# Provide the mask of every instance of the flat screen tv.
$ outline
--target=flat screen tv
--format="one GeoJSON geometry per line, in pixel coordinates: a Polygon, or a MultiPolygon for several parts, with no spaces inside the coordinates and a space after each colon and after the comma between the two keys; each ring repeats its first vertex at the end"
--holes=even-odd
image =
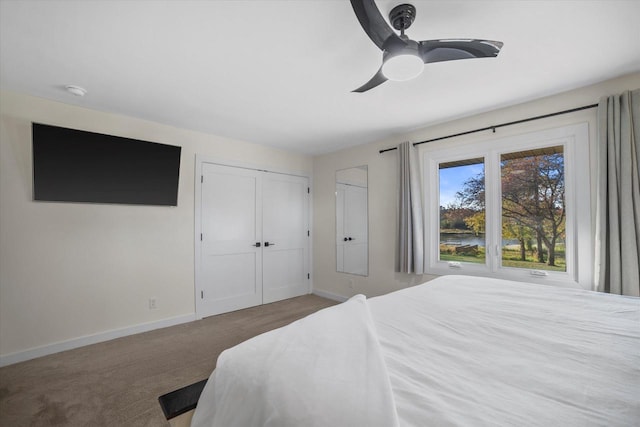
{"type": "Polygon", "coordinates": [[[181,147],[95,133],[41,124],[32,123],[33,164],[33,182],[34,200],[41,201],[107,203],[145,205],[177,206],[179,174],[181,147]]]}

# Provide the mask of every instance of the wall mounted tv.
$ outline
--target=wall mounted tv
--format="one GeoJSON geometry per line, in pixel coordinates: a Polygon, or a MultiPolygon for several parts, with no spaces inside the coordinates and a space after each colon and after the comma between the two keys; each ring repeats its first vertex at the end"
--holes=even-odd
{"type": "Polygon", "coordinates": [[[177,206],[179,174],[181,147],[95,133],[41,124],[32,123],[33,164],[33,180],[34,200],[41,201],[109,203],[123,204],[177,206]]]}

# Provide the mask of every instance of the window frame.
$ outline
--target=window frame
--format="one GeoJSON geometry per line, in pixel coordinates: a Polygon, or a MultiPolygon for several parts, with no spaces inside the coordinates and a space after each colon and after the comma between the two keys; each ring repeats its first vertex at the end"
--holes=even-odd
{"type": "Polygon", "coordinates": [[[427,145],[422,150],[425,223],[425,265],[428,273],[440,275],[455,274],[475,275],[588,289],[593,289],[593,237],[591,231],[591,212],[589,158],[589,131],[587,122],[476,142],[472,141],[427,145]],[[502,266],[501,240],[502,203],[500,159],[503,154],[549,147],[563,146],[566,217],[565,223],[566,233],[566,271],[562,272],[502,266]],[[439,261],[440,226],[439,201],[439,164],[473,158],[484,158],[485,182],[485,264],[459,262],[439,261]]]}

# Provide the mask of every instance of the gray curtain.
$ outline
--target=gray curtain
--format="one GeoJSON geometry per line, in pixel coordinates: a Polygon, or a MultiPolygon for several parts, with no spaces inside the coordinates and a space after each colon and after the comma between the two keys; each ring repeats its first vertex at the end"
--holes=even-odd
{"type": "Polygon", "coordinates": [[[396,261],[396,271],[407,273],[424,274],[424,266],[423,220],[419,165],[415,148],[409,141],[398,145],[399,173],[399,199],[397,244],[398,250],[396,261]]]}
{"type": "Polygon", "coordinates": [[[640,162],[638,138],[640,137],[640,88],[617,95],[602,98],[598,107],[598,158],[596,206],[596,241],[595,268],[596,290],[623,295],[640,296],[640,182],[639,178],[640,162]]]}

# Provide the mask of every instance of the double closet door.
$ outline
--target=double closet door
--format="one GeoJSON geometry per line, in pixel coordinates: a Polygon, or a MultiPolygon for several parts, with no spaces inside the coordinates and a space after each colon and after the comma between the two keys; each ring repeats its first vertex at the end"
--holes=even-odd
{"type": "Polygon", "coordinates": [[[196,250],[199,261],[196,274],[196,311],[199,318],[302,295],[309,293],[309,202],[308,179],[304,177],[226,166],[210,163],[202,163],[200,189],[200,236],[199,246],[196,250]]]}

